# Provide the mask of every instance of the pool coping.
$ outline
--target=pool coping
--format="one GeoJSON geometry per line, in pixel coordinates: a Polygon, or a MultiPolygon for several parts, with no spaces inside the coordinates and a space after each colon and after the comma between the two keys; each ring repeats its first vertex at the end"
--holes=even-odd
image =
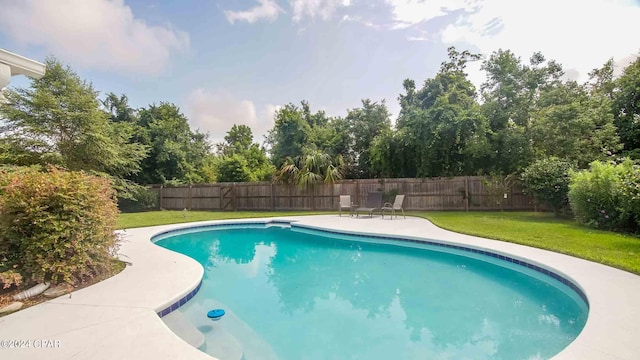
{"type": "Polygon", "coordinates": [[[151,238],[164,232],[199,226],[251,223],[259,224],[291,222],[297,226],[324,231],[364,235],[392,239],[400,237],[416,242],[429,241],[453,248],[460,247],[474,249],[478,252],[486,251],[513,259],[559,275],[582,291],[588,302],[590,312],[584,329],[577,339],[551,359],[555,360],[578,359],[635,359],[640,351],[640,343],[633,337],[640,329],[640,276],[599,264],[557,253],[515,244],[460,234],[441,229],[422,218],[393,219],[339,217],[335,215],[315,215],[308,216],[223,220],[130,229],[120,232],[124,239],[119,253],[121,258],[131,264],[121,273],[96,285],[74,292],[72,297],[63,296],[10,315],[0,318],[0,339],[30,340],[39,339],[59,340],[59,348],[0,349],[0,353],[14,359],[29,359],[39,355],[52,359],[84,358],[105,359],[120,357],[143,359],[213,359],[207,355],[188,345],[169,330],[159,317],[184,304],[199,288],[204,270],[195,260],[152,244],[151,238]],[[105,336],[95,340],[97,333],[105,336]]]}

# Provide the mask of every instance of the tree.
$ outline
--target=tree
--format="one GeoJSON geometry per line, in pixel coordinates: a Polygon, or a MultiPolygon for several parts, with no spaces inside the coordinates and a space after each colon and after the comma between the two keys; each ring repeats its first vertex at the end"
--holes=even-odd
{"type": "Polygon", "coordinates": [[[340,155],[334,160],[327,154],[319,150],[315,150],[305,149],[303,154],[294,158],[288,157],[276,174],[275,179],[276,182],[294,184],[301,188],[313,188],[319,184],[324,183],[334,183],[342,178],[343,174],[343,163],[340,155]]]}
{"type": "Polygon", "coordinates": [[[623,73],[615,82],[615,87],[613,97],[613,109],[615,121],[621,141],[624,145],[624,151],[627,152],[635,158],[640,158],[640,56],[633,63],[626,68],[623,73]]]}
{"type": "Polygon", "coordinates": [[[210,153],[211,147],[207,140],[207,135],[191,130],[187,119],[176,105],[164,102],[159,105],[154,104],[139,110],[139,121],[142,131],[136,140],[150,147],[149,156],[141,163],[142,171],[132,179],[141,184],[163,184],[168,182],[181,183],[199,183],[213,181],[206,177],[205,169],[209,158],[214,156],[210,153]]]}
{"type": "Polygon", "coordinates": [[[225,156],[218,160],[218,163],[216,167],[217,171],[217,181],[222,182],[247,182],[252,180],[252,175],[245,158],[238,154],[234,154],[229,156],[225,156]]]}
{"type": "Polygon", "coordinates": [[[70,170],[96,171],[118,177],[130,176],[140,171],[140,163],[146,155],[147,150],[145,146],[131,141],[133,131],[131,127],[117,125],[109,121],[108,114],[101,109],[97,94],[90,83],[84,81],[68,67],[63,66],[56,58],[47,58],[46,63],[47,71],[41,79],[32,80],[29,88],[3,91],[6,101],[0,103],[0,116],[5,120],[0,129],[3,135],[0,139],[0,146],[3,150],[0,162],[14,165],[52,164],[64,167],[70,170]]]}
{"type": "Polygon", "coordinates": [[[384,178],[401,177],[413,177],[412,173],[408,173],[407,170],[412,168],[414,160],[409,158],[407,148],[404,141],[409,137],[406,133],[406,128],[397,131],[390,129],[384,131],[373,139],[370,151],[370,158],[371,168],[370,172],[384,178]]]}
{"type": "Polygon", "coordinates": [[[406,172],[409,176],[427,177],[440,176],[450,176],[474,174],[481,170],[488,155],[486,140],[488,129],[487,120],[482,114],[475,98],[475,88],[467,78],[464,70],[467,61],[477,60],[480,56],[466,51],[461,53],[449,47],[449,61],[443,62],[440,71],[434,78],[426,80],[422,88],[416,92],[413,81],[404,80],[406,95],[400,95],[402,108],[398,124],[398,130],[404,130],[404,142],[407,146],[407,158],[412,159],[409,168],[406,172]],[[415,172],[410,171],[413,167],[415,172]]]}
{"type": "Polygon", "coordinates": [[[595,93],[590,96],[584,87],[572,81],[568,81],[542,91],[538,103],[538,110],[532,114],[533,119],[531,128],[533,148],[538,158],[555,157],[567,160],[575,164],[580,168],[584,168],[594,160],[603,160],[609,155],[616,152],[620,149],[619,142],[613,122],[613,116],[610,111],[610,100],[595,93]]]}
{"type": "Polygon", "coordinates": [[[240,153],[248,150],[253,145],[253,135],[250,127],[246,125],[238,125],[234,124],[224,137],[224,142],[217,145],[218,153],[225,155],[240,153]]]}
{"type": "Polygon", "coordinates": [[[110,115],[111,121],[121,123],[136,123],[137,121],[136,111],[128,105],[128,98],[125,94],[121,94],[119,98],[115,93],[111,92],[107,94],[105,99],[101,101],[102,104],[106,110],[110,115]]]}
{"type": "Polygon", "coordinates": [[[383,99],[380,104],[365,98],[362,102],[362,107],[349,110],[346,119],[351,130],[352,138],[352,145],[351,149],[354,162],[354,167],[352,170],[352,175],[357,178],[368,178],[377,174],[371,173],[371,148],[374,138],[382,133],[391,129],[390,114],[383,99]]]}
{"type": "Polygon", "coordinates": [[[225,142],[218,144],[218,149],[219,159],[217,159],[217,167],[218,181],[238,182],[247,181],[265,181],[271,179],[275,169],[270,163],[266,154],[266,149],[253,142],[253,136],[250,128],[245,125],[233,125],[225,137],[225,142]]]}
{"type": "Polygon", "coordinates": [[[491,150],[491,161],[485,171],[507,174],[516,173],[527,165],[533,157],[533,152],[530,145],[528,127],[531,109],[533,105],[530,92],[527,88],[525,78],[528,68],[522,64],[520,59],[509,51],[497,50],[483,64],[481,68],[487,73],[487,78],[481,87],[481,93],[483,100],[481,111],[488,120],[490,131],[488,139],[491,150]]]}
{"type": "Polygon", "coordinates": [[[274,127],[268,133],[267,142],[270,146],[271,163],[280,168],[287,157],[294,158],[302,155],[305,147],[318,149],[332,157],[340,155],[347,160],[345,167],[349,166],[353,157],[350,152],[352,148],[351,125],[347,119],[330,117],[323,111],[312,112],[307,101],[301,101],[301,108],[291,103],[276,111],[274,127]]]}
{"type": "Polygon", "coordinates": [[[282,165],[287,157],[292,157],[300,155],[303,147],[307,140],[310,126],[303,118],[301,111],[294,105],[290,103],[279,109],[275,115],[275,122],[274,127],[268,132],[267,141],[271,147],[270,151],[272,164],[279,168],[282,165]]]}

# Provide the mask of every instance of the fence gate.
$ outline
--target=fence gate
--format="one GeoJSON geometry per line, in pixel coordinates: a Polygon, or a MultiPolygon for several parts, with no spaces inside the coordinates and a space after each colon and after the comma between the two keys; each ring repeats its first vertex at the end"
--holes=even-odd
{"type": "Polygon", "coordinates": [[[220,192],[221,198],[220,203],[222,211],[235,210],[234,197],[235,193],[234,189],[236,187],[233,185],[225,185],[221,187],[220,192]]]}

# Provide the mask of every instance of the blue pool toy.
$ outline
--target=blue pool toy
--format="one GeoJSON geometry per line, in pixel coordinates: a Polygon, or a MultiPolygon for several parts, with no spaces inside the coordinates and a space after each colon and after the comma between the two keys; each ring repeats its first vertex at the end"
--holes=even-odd
{"type": "Polygon", "coordinates": [[[221,309],[216,309],[212,310],[207,313],[207,317],[213,321],[217,321],[221,319],[225,314],[225,310],[221,309]]]}

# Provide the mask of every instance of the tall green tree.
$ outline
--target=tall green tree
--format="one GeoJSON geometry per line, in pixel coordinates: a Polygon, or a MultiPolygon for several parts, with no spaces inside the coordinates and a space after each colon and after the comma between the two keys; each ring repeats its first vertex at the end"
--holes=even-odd
{"type": "Polygon", "coordinates": [[[0,102],[0,117],[4,119],[1,130],[0,146],[3,150],[0,156],[0,162],[19,165],[50,164],[61,166],[71,170],[80,170],[100,172],[119,178],[136,174],[140,169],[140,162],[146,157],[147,149],[144,145],[131,141],[133,129],[128,126],[119,126],[110,121],[108,114],[101,109],[98,94],[89,83],[83,80],[70,68],[51,57],[46,60],[46,74],[40,79],[32,80],[29,88],[19,88],[2,92],[7,101],[0,102]]]}
{"type": "Polygon", "coordinates": [[[483,101],[481,111],[488,120],[490,131],[488,139],[491,150],[491,161],[485,171],[506,174],[516,173],[527,165],[533,157],[533,152],[529,141],[528,124],[533,104],[527,88],[526,75],[527,69],[512,52],[499,50],[490,55],[483,63],[481,69],[485,71],[487,78],[481,87],[481,94],[483,101]]]}
{"type": "Polygon", "coordinates": [[[383,99],[380,103],[377,103],[365,98],[362,102],[362,107],[349,110],[346,119],[351,130],[351,158],[354,162],[351,172],[351,176],[357,178],[368,178],[380,175],[371,172],[372,167],[371,156],[371,149],[375,137],[387,132],[391,129],[390,114],[383,99]]]}
{"type": "Polygon", "coordinates": [[[177,183],[196,183],[209,182],[214,180],[206,177],[208,173],[206,170],[208,159],[212,157],[211,146],[207,140],[207,135],[191,129],[186,118],[175,104],[162,102],[158,105],[153,104],[146,108],[139,109],[139,121],[142,131],[138,136],[137,141],[150,147],[149,156],[141,162],[142,171],[131,179],[141,184],[162,184],[170,182],[177,183]]]}
{"type": "Polygon", "coordinates": [[[258,144],[253,142],[253,135],[251,129],[245,125],[236,125],[234,124],[225,137],[225,141],[218,145],[217,174],[217,181],[226,182],[261,181],[270,180],[275,172],[275,167],[270,162],[266,154],[266,150],[258,144]]]}
{"type": "Polygon", "coordinates": [[[234,124],[224,137],[224,142],[217,145],[217,153],[229,155],[230,154],[241,153],[248,150],[253,144],[253,135],[250,127],[246,125],[240,125],[234,124]]]}
{"type": "Polygon", "coordinates": [[[615,86],[613,98],[613,108],[615,119],[615,125],[617,126],[619,135],[625,151],[634,158],[640,159],[640,56],[635,61],[626,68],[623,73],[615,82],[615,86]]]}
{"type": "Polygon", "coordinates": [[[532,141],[531,128],[533,124],[532,114],[539,110],[540,94],[545,91],[549,91],[561,84],[561,78],[564,73],[561,66],[553,60],[548,60],[539,52],[533,54],[526,65],[518,57],[509,50],[498,50],[489,56],[483,63],[481,69],[485,71],[487,77],[481,88],[481,94],[483,101],[481,108],[483,113],[488,118],[490,129],[489,139],[491,159],[487,166],[486,171],[506,174],[516,173],[528,166],[535,157],[532,141]]]}
{"type": "Polygon", "coordinates": [[[589,94],[584,86],[579,85],[572,80],[541,92],[537,110],[533,115],[532,136],[534,150],[538,159],[549,157],[555,157],[569,161],[581,168],[586,168],[593,160],[603,160],[610,154],[617,152],[620,147],[610,108],[610,101],[595,94],[589,94]]]}
{"type": "Polygon", "coordinates": [[[480,56],[467,51],[459,52],[452,46],[449,50],[449,60],[442,63],[439,73],[433,79],[427,79],[421,89],[416,90],[413,81],[404,81],[406,94],[399,96],[402,108],[398,124],[398,130],[403,130],[406,137],[404,141],[409,149],[407,157],[414,160],[410,168],[415,168],[415,174],[407,170],[407,175],[420,177],[449,176],[474,174],[481,170],[488,153],[486,138],[488,129],[487,120],[480,111],[476,98],[475,88],[464,72],[467,62],[478,60],[480,56]]]}
{"type": "Polygon", "coordinates": [[[324,111],[312,112],[307,101],[302,101],[300,107],[290,103],[281,108],[275,115],[275,123],[267,137],[267,143],[270,147],[271,162],[279,168],[288,156],[292,158],[302,155],[304,148],[308,147],[318,149],[332,157],[340,155],[347,159],[353,158],[349,154],[352,146],[351,125],[347,119],[327,116],[324,111]]]}
{"type": "Polygon", "coordinates": [[[129,101],[128,97],[124,94],[119,95],[118,97],[115,93],[111,92],[106,95],[105,99],[101,101],[102,104],[110,116],[111,121],[121,123],[137,123],[137,111],[129,106],[129,101]]]}
{"type": "Polygon", "coordinates": [[[269,132],[267,138],[267,142],[270,146],[271,161],[276,167],[280,167],[284,162],[287,157],[294,157],[300,155],[304,146],[307,142],[310,130],[310,126],[303,116],[303,114],[298,107],[291,103],[284,106],[277,111],[275,115],[275,122],[274,126],[269,132]]]}
{"type": "Polygon", "coordinates": [[[415,176],[415,161],[411,157],[411,153],[405,141],[410,138],[407,132],[408,128],[404,128],[397,131],[393,129],[385,130],[373,139],[370,151],[371,172],[382,178],[405,177],[410,177],[415,176]]]}

